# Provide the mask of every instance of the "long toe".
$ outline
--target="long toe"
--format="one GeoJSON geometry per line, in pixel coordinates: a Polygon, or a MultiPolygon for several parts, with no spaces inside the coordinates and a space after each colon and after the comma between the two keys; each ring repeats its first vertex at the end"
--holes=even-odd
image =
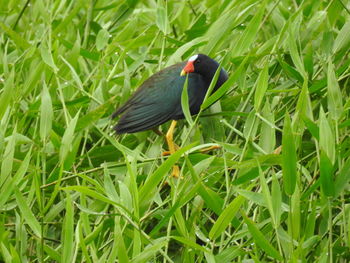
{"type": "Polygon", "coordinates": [[[171,155],[170,151],[164,151],[164,153],[163,151],[161,155],[163,156],[167,156],[171,155]]]}
{"type": "MultiPolygon", "coordinates": [[[[161,155],[164,156],[168,156],[172,154],[170,151],[164,151],[164,153],[163,151],[161,155]]],[[[176,144],[174,142],[175,150],[176,151],[180,149],[180,147],[176,144]]]]}
{"type": "Polygon", "coordinates": [[[175,178],[179,178],[182,179],[182,177],[180,175],[180,171],[179,166],[175,165],[174,164],[172,171],[171,176],[175,178]]]}
{"type": "Polygon", "coordinates": [[[221,149],[221,146],[217,145],[213,145],[213,146],[208,147],[200,150],[201,153],[205,153],[213,150],[220,149],[221,149]]]}

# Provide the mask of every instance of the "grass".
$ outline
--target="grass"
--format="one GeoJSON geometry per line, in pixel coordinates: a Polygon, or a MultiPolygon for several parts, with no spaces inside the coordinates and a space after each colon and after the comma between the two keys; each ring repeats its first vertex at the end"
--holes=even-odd
{"type": "MultiPolygon", "coordinates": [[[[50,0],[28,1],[10,0],[0,4],[0,262],[350,262],[350,214],[349,197],[350,159],[349,82],[350,6],[347,0],[319,1],[284,0],[246,1],[162,1],[50,0]],[[181,121],[176,130],[175,141],[183,147],[170,157],[161,157],[161,151],[167,150],[163,139],[150,131],[116,137],[110,128],[115,122],[108,117],[147,78],[160,69],[199,52],[207,54],[218,60],[231,76],[227,83],[205,101],[200,115],[181,121]],[[177,180],[168,176],[174,163],[179,163],[183,180],[177,180]],[[205,154],[197,151],[214,144],[222,148],[205,154]]],[[[164,132],[168,123],[160,127],[164,132]]],[[[187,102],[183,93],[183,106],[187,102]]]]}

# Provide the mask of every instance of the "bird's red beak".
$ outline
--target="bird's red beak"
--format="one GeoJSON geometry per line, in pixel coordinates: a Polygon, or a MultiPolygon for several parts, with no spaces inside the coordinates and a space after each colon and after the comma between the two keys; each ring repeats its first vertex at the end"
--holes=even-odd
{"type": "Polygon", "coordinates": [[[193,61],[188,61],[186,65],[182,70],[180,75],[183,76],[189,73],[190,73],[194,72],[194,68],[193,61]]]}

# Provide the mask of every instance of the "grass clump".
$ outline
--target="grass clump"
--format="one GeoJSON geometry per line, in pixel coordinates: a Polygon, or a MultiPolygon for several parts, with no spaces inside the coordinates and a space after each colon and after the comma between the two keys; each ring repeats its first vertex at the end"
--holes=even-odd
{"type": "Polygon", "coordinates": [[[349,80],[350,4],[345,0],[323,1],[250,1],[104,1],[26,1],[12,0],[0,5],[0,261],[13,262],[264,262],[272,261],[329,262],[346,262],[350,260],[349,241],[349,194],[350,162],[349,80]],[[159,154],[165,147],[163,139],[150,131],[117,137],[112,135],[110,115],[147,78],[158,70],[200,52],[217,59],[230,75],[229,83],[207,98],[205,107],[224,94],[222,98],[189,124],[184,120],[176,130],[176,142],[183,147],[168,159],[159,154]],[[180,164],[183,181],[167,177],[174,163],[180,164]],[[197,150],[213,144],[221,145],[221,149],[210,153],[201,153],[197,150]]]}

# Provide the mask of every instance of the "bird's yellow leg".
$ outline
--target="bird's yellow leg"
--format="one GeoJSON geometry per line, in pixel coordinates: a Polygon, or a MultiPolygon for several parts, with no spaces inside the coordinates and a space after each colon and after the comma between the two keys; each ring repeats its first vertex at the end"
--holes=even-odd
{"type": "Polygon", "coordinates": [[[173,139],[173,134],[177,123],[174,119],[171,123],[171,124],[166,134],[166,138],[170,153],[171,154],[175,153],[176,149],[175,151],[175,145],[173,139]]]}
{"type": "MultiPolygon", "coordinates": [[[[176,149],[175,143],[174,143],[173,139],[173,135],[177,122],[178,121],[173,120],[166,134],[166,139],[168,146],[170,154],[171,154],[175,153],[176,149]]],[[[178,178],[179,178],[180,174],[180,171],[178,166],[176,165],[174,165],[172,171],[172,176],[178,178]]]]}

